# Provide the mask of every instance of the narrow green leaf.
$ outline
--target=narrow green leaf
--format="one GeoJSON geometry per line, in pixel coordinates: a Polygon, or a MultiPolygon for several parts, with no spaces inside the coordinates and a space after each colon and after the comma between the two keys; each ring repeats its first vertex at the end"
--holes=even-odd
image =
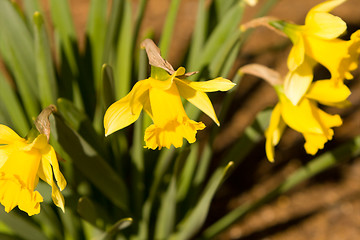
{"type": "MultiPolygon", "coordinates": [[[[216,14],[218,19],[220,19],[224,17],[227,13],[230,8],[236,3],[234,2],[239,2],[239,0],[229,0],[225,1],[220,0],[216,0],[212,3],[215,5],[216,14]]],[[[241,1],[243,0],[240,0],[241,1]]]]}
{"type": "Polygon", "coordinates": [[[26,135],[30,127],[25,115],[24,116],[24,111],[14,91],[7,80],[5,78],[1,72],[0,73],[0,100],[4,105],[14,127],[14,129],[19,135],[24,136],[26,135]]]}
{"type": "Polygon", "coordinates": [[[105,157],[107,156],[105,148],[105,136],[99,136],[93,127],[92,123],[88,118],[85,113],[82,112],[73,105],[73,103],[68,100],[60,98],[57,102],[58,108],[59,111],[69,125],[87,141],[101,156],[105,157]]]}
{"type": "Polygon", "coordinates": [[[117,233],[122,230],[128,227],[132,224],[133,220],[132,218],[125,218],[123,219],[122,219],[117,222],[112,226],[111,226],[109,230],[100,236],[95,238],[95,240],[104,240],[109,239],[117,233]]]}
{"type": "Polygon", "coordinates": [[[161,54],[164,59],[166,59],[168,54],[169,49],[171,40],[175,25],[178,12],[181,1],[182,0],[172,0],[170,4],[170,8],[169,8],[168,12],[163,29],[159,47],[161,51],[161,54]]]}
{"type": "Polygon", "coordinates": [[[93,74],[95,78],[95,88],[97,93],[99,93],[101,87],[100,83],[100,79],[101,75],[100,76],[101,67],[103,63],[103,54],[105,41],[107,21],[107,9],[108,1],[100,0],[91,0],[90,11],[87,24],[87,30],[86,32],[89,39],[89,43],[91,48],[93,67],[93,74]]]}
{"type": "Polygon", "coordinates": [[[42,109],[50,105],[55,103],[57,98],[57,88],[53,64],[50,47],[46,32],[43,18],[39,12],[35,12],[34,15],[35,41],[36,65],[37,73],[37,77],[39,89],[38,88],[42,109]]]}
{"type": "Polygon", "coordinates": [[[176,212],[176,178],[173,173],[173,175],[167,189],[167,190],[163,196],[162,196],[160,209],[158,213],[155,231],[155,239],[168,239],[171,233],[173,232],[175,224],[176,212]]]}
{"type": "Polygon", "coordinates": [[[196,167],[198,164],[198,156],[199,144],[195,143],[190,146],[190,153],[188,157],[185,162],[185,165],[180,175],[178,183],[177,197],[177,201],[179,202],[185,199],[189,192],[191,185],[192,182],[195,175],[195,171],[196,167]]]}
{"type": "Polygon", "coordinates": [[[252,203],[242,205],[232,211],[216,222],[204,231],[203,235],[203,239],[210,239],[231,226],[232,224],[241,219],[247,214],[252,211],[275,199],[300,183],[330,168],[335,166],[339,163],[360,155],[360,136],[358,136],[332,151],[329,151],[312,160],[307,164],[294,172],[283,182],[277,187],[258,200],[252,203]]]}
{"type": "Polygon", "coordinates": [[[59,36],[60,44],[64,50],[65,55],[68,63],[72,72],[72,75],[76,76],[78,73],[78,64],[76,60],[76,54],[74,51],[76,48],[76,33],[75,28],[73,23],[69,5],[68,0],[50,0],[51,18],[55,29],[59,36]]]}
{"type": "Polygon", "coordinates": [[[111,104],[115,102],[114,87],[114,79],[112,67],[107,64],[103,64],[101,73],[102,79],[102,99],[104,103],[105,108],[108,108],[111,104]]]}
{"type": "Polygon", "coordinates": [[[198,58],[201,54],[201,51],[203,47],[206,37],[208,26],[208,17],[209,19],[208,9],[206,9],[205,2],[207,0],[200,0],[198,5],[197,16],[195,27],[193,32],[192,35],[191,43],[189,52],[188,63],[185,65],[189,68],[188,70],[192,71],[196,71],[197,70],[192,67],[195,65],[198,58]]]}
{"type": "Polygon", "coordinates": [[[134,44],[132,24],[132,16],[131,1],[127,0],[124,3],[124,8],[122,21],[120,29],[120,34],[117,47],[117,55],[115,73],[115,87],[116,99],[119,99],[123,97],[129,92],[131,84],[132,62],[133,58],[132,57],[133,44],[134,44]]]}
{"type": "Polygon", "coordinates": [[[234,33],[229,37],[219,49],[214,58],[210,63],[209,67],[210,73],[210,77],[213,78],[218,77],[223,67],[225,62],[227,61],[228,57],[231,53],[232,49],[240,42],[240,38],[242,33],[239,29],[236,29],[234,33]]]}
{"type": "Polygon", "coordinates": [[[25,23],[23,18],[18,13],[10,1],[0,1],[0,50],[4,61],[13,75],[25,108],[29,118],[36,117],[39,111],[39,107],[37,101],[37,91],[36,70],[34,58],[35,54],[34,49],[34,42],[30,32],[25,23]]]}
{"type": "Polygon", "coordinates": [[[208,64],[209,64],[221,47],[232,33],[236,30],[242,18],[243,12],[245,6],[242,2],[235,5],[231,8],[220,22],[213,31],[210,36],[204,47],[197,63],[194,67],[194,69],[201,69],[208,64]]]}
{"type": "Polygon", "coordinates": [[[225,167],[221,167],[217,168],[208,183],[200,199],[192,210],[181,222],[178,227],[178,232],[172,235],[170,239],[190,239],[196,233],[199,231],[205,221],[209,210],[210,204],[218,188],[222,182],[226,175],[226,174],[233,163],[229,162],[225,167]]]}
{"type": "Polygon", "coordinates": [[[82,218],[98,229],[104,230],[106,225],[110,220],[109,216],[108,215],[105,210],[105,207],[98,204],[94,202],[90,199],[86,197],[81,197],[78,202],[77,209],[77,211],[82,218]]]}
{"type": "Polygon", "coordinates": [[[125,1],[123,0],[114,0],[113,2],[112,0],[111,10],[107,27],[106,29],[107,29],[105,40],[104,53],[103,60],[107,63],[113,66],[114,66],[117,46],[120,28],[122,20],[122,15],[125,1]]]}
{"type": "Polygon", "coordinates": [[[67,126],[59,117],[51,117],[50,118],[52,129],[51,128],[52,138],[61,144],[56,147],[61,147],[60,152],[64,152],[72,159],[69,159],[80,172],[92,183],[111,201],[122,210],[127,211],[128,207],[128,192],[125,184],[121,178],[114,171],[111,166],[108,165],[104,159],[100,157],[88,143],[72,129],[67,126]]]}
{"type": "Polygon", "coordinates": [[[17,234],[17,235],[26,240],[47,240],[47,237],[43,234],[41,229],[33,223],[28,220],[27,220],[13,212],[9,213],[4,212],[6,211],[1,210],[0,213],[0,220],[3,222],[17,234]]]}

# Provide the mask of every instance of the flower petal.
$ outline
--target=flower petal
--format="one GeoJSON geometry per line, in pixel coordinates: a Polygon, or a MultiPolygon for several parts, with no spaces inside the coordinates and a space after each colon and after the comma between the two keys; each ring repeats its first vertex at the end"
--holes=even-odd
{"type": "Polygon", "coordinates": [[[310,9],[308,16],[310,13],[310,15],[314,13],[315,12],[328,12],[332,11],[332,10],[346,1],[347,0],[327,0],[329,1],[325,1],[317,5],[310,9]]]}
{"type": "Polygon", "coordinates": [[[61,208],[62,211],[65,212],[65,207],[64,209],[65,201],[63,195],[61,193],[54,182],[53,181],[52,188],[52,199],[54,203],[57,207],[61,208]]]}
{"type": "Polygon", "coordinates": [[[294,71],[289,71],[289,72],[285,78],[284,85],[284,92],[287,97],[292,103],[293,105],[297,105],[298,103],[305,94],[309,87],[313,79],[313,73],[312,66],[309,62],[305,61],[294,71]]]}
{"type": "Polygon", "coordinates": [[[176,81],[175,82],[178,88],[180,95],[186,99],[206,114],[218,125],[220,125],[211,102],[207,95],[204,92],[198,91],[190,86],[185,82],[181,80],[176,79],[176,81]]]}
{"type": "MultiPolygon", "coordinates": [[[[142,107],[143,106],[136,106],[136,105],[132,107],[133,112],[131,111],[130,102],[131,95],[134,93],[130,92],[128,95],[114,103],[108,108],[105,114],[104,119],[105,136],[107,136],[118,130],[119,130],[131,124],[137,120],[140,114],[142,107]]],[[[135,104],[138,101],[134,101],[135,104]]]]}
{"type": "Polygon", "coordinates": [[[293,71],[304,62],[305,54],[305,49],[304,40],[300,33],[297,32],[290,35],[288,33],[288,35],[293,43],[293,46],[289,54],[287,62],[288,67],[290,71],[293,71]]]}
{"type": "Polygon", "coordinates": [[[306,34],[312,34],[318,37],[325,39],[332,39],[336,38],[345,32],[347,27],[345,22],[340,18],[331,14],[322,12],[315,12],[312,14],[308,14],[305,25],[306,27],[306,34]]]}
{"type": "MultiPolygon", "coordinates": [[[[57,184],[59,187],[61,191],[65,188],[67,184],[65,179],[63,175],[60,171],[58,162],[55,151],[51,145],[48,145],[48,149],[45,150],[42,154],[42,162],[45,162],[42,164],[46,164],[46,162],[50,163],[52,167],[57,184]]],[[[51,185],[51,183],[47,181],[46,182],[51,185]]]]}
{"type": "Polygon", "coordinates": [[[10,128],[2,124],[0,124],[0,144],[10,144],[15,142],[24,141],[24,139],[22,138],[10,128]]]}
{"type": "Polygon", "coordinates": [[[346,85],[342,83],[336,84],[331,80],[321,80],[313,83],[310,87],[308,92],[306,96],[311,99],[319,101],[321,103],[337,103],[344,102],[352,92],[349,89],[346,85]]]}
{"type": "Polygon", "coordinates": [[[286,125],[285,124],[281,118],[281,109],[280,104],[277,104],[273,109],[270,121],[269,126],[265,132],[266,142],[266,147],[265,145],[266,153],[267,157],[270,162],[274,162],[274,148],[278,143],[284,130],[286,125]]]}
{"type": "Polygon", "coordinates": [[[223,91],[227,91],[234,87],[236,84],[228,80],[221,77],[215,79],[207,81],[199,82],[190,81],[185,79],[183,80],[177,78],[174,80],[179,81],[181,81],[194,89],[198,91],[207,92],[223,91]]]}

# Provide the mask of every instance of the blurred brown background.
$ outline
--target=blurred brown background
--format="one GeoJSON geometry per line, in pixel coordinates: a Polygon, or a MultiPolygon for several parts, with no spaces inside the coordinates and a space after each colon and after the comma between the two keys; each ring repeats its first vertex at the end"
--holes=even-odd
{"type": "MultiPolygon", "coordinates": [[[[228,239],[251,240],[262,239],[283,240],[353,240],[360,239],[360,159],[354,159],[320,175],[302,184],[276,200],[251,214],[223,234],[218,239],[228,239]]],[[[247,201],[256,199],[281,182],[290,173],[310,159],[303,150],[303,139],[301,135],[288,129],[277,149],[277,160],[275,164],[271,164],[264,158],[264,142],[262,142],[250,156],[221,188],[216,199],[213,203],[208,223],[212,222],[237,206],[247,201]]],[[[257,112],[268,106],[272,106],[277,101],[275,93],[270,86],[256,78],[246,77],[239,86],[237,96],[232,106],[232,111],[227,120],[222,126],[221,133],[215,141],[214,148],[219,157],[242,133],[245,127],[252,122],[257,112]]],[[[289,41],[264,28],[260,28],[255,30],[252,36],[239,54],[237,67],[248,63],[261,63],[286,74],[286,58],[291,46],[289,41]]],[[[168,59],[176,68],[184,56],[184,51],[190,39],[194,24],[197,10],[198,0],[182,0],[173,37],[172,49],[168,59]]],[[[355,73],[355,79],[349,82],[352,92],[350,99],[354,106],[340,110],[326,109],[333,113],[340,113],[344,120],[343,126],[336,129],[334,140],[326,145],[326,149],[330,149],[360,133],[360,83],[359,74],[355,73]]],[[[302,24],[307,11],[313,6],[321,2],[320,0],[280,0],[276,6],[269,15],[302,24]]],[[[171,0],[149,0],[142,30],[153,29],[155,33],[155,38],[159,38],[169,5],[171,0]]],[[[350,33],[360,28],[360,0],[349,0],[332,12],[347,22],[350,33]]],[[[79,39],[84,39],[84,34],[89,6],[89,0],[71,0],[71,7],[79,39]]],[[[257,7],[248,7],[244,21],[249,20],[266,0],[260,0],[257,7]]],[[[135,12],[138,0],[133,0],[133,9],[135,12]]],[[[49,4],[44,0],[44,7],[49,4]]]]}

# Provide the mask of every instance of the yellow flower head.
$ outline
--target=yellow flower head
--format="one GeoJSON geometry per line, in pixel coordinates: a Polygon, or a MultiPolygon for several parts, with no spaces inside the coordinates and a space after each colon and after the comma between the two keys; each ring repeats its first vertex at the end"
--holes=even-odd
{"type": "Polygon", "coordinates": [[[319,103],[323,105],[332,106],[343,107],[348,105],[347,97],[350,95],[350,90],[342,83],[336,84],[331,80],[321,80],[313,82],[312,61],[306,61],[294,71],[290,71],[284,79],[281,79],[280,75],[273,70],[258,64],[252,64],[245,66],[239,70],[243,73],[248,73],[263,78],[274,87],[279,97],[279,101],[273,110],[269,126],[265,133],[266,141],[266,153],[270,162],[274,161],[274,148],[279,142],[286,125],[302,134],[306,141],[304,146],[307,153],[314,154],[320,149],[322,149],[327,141],[332,139],[334,133],[332,128],[342,125],[342,121],[339,115],[331,115],[325,112],[318,107],[319,103]]]}
{"type": "Polygon", "coordinates": [[[5,206],[5,211],[10,212],[14,207],[18,206],[20,210],[27,212],[29,216],[40,213],[40,203],[44,200],[39,192],[34,190],[38,183],[39,177],[46,182],[52,187],[52,198],[56,206],[60,207],[64,212],[64,199],[60,191],[64,189],[66,185],[66,181],[60,171],[58,163],[54,149],[48,143],[47,137],[43,134],[38,135],[35,139],[24,139],[19,136],[12,130],[8,127],[0,124],[0,203],[5,206]],[[53,173],[57,183],[53,180],[53,173]],[[57,184],[61,190],[58,189],[57,184]]]}
{"type": "Polygon", "coordinates": [[[196,141],[195,136],[198,130],[204,129],[205,125],[201,122],[197,122],[190,120],[186,114],[182,104],[181,97],[186,99],[201,110],[211,118],[219,125],[219,123],[212,105],[208,97],[204,92],[222,91],[226,91],[232,88],[235,84],[226,79],[220,78],[204,82],[194,82],[184,79],[185,69],[181,67],[171,75],[161,69],[153,67],[152,77],[140,81],[136,83],[128,95],[111,105],[107,110],[104,117],[105,136],[106,136],[133,123],[139,116],[142,109],[146,111],[153,120],[153,124],[146,129],[144,138],[147,148],[155,149],[164,147],[169,148],[172,144],[175,147],[182,147],[184,137],[190,144],[196,141]]]}
{"type": "Polygon", "coordinates": [[[340,126],[342,121],[339,115],[331,115],[325,112],[318,107],[318,103],[330,106],[343,106],[347,104],[346,98],[350,95],[350,90],[343,84],[335,85],[332,80],[320,80],[311,84],[305,94],[300,100],[297,105],[294,105],[284,92],[283,86],[281,85],[275,87],[277,91],[279,99],[279,103],[275,107],[272,114],[269,126],[265,133],[266,139],[266,152],[267,156],[270,161],[274,161],[274,146],[278,144],[283,131],[286,125],[295,130],[303,134],[306,142],[304,146],[307,153],[314,155],[320,149],[322,149],[327,141],[332,139],[334,133],[331,128],[340,126]]]}
{"type": "Polygon", "coordinates": [[[358,64],[357,62],[359,54],[360,44],[360,31],[353,33],[350,40],[346,41],[337,38],[345,32],[347,27],[345,22],[340,18],[329,13],[334,8],[347,0],[328,0],[312,8],[308,13],[305,20],[305,25],[297,25],[281,21],[270,22],[275,28],[279,29],[289,36],[294,45],[288,57],[288,67],[290,71],[294,71],[298,67],[305,61],[305,56],[310,57],[327,68],[331,74],[331,79],[337,83],[345,78],[352,79],[351,71],[357,68],[358,64]]]}

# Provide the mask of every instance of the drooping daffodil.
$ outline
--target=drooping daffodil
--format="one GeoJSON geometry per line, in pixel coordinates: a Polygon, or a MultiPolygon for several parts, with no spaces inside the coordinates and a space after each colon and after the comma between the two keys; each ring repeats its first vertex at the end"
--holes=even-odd
{"type": "Polygon", "coordinates": [[[340,18],[329,13],[329,12],[347,0],[328,0],[313,7],[308,13],[305,20],[305,25],[298,25],[282,21],[270,21],[271,25],[285,33],[291,39],[293,46],[288,57],[288,67],[290,71],[294,71],[298,67],[305,61],[307,56],[326,67],[331,74],[331,79],[337,83],[343,81],[343,79],[352,79],[353,77],[350,72],[356,69],[358,65],[358,59],[360,51],[360,30],[352,33],[350,40],[343,40],[338,38],[347,30],[346,23],[340,18]]]}
{"type": "Polygon", "coordinates": [[[64,198],[60,191],[64,189],[66,185],[66,181],[60,171],[56,154],[52,146],[48,142],[48,137],[44,134],[30,134],[27,139],[22,138],[7,126],[0,124],[0,203],[5,207],[5,211],[10,212],[16,205],[21,210],[26,212],[29,216],[40,213],[40,203],[43,202],[43,198],[39,192],[34,190],[40,178],[52,187],[52,198],[54,203],[64,211],[64,198]]]}
{"type": "MultiPolygon", "coordinates": [[[[332,138],[334,134],[333,127],[338,127],[343,123],[339,115],[332,115],[327,113],[319,108],[318,104],[333,106],[346,106],[348,103],[346,99],[350,95],[350,91],[347,86],[342,83],[337,85],[331,80],[321,80],[310,83],[309,86],[300,98],[296,96],[296,104],[293,103],[294,100],[289,93],[285,93],[283,80],[277,79],[278,75],[275,76],[276,81],[269,79],[269,76],[274,76],[274,71],[263,66],[255,65],[257,69],[261,69],[261,74],[256,74],[256,72],[247,70],[252,67],[250,65],[240,71],[244,73],[249,73],[263,78],[273,85],[278,95],[279,101],[273,110],[268,128],[265,133],[266,141],[266,155],[270,162],[274,161],[274,148],[279,142],[285,127],[288,126],[303,135],[305,139],[304,147],[307,153],[314,155],[318,150],[323,148],[325,143],[332,138]]],[[[296,72],[288,72],[287,79],[294,77],[299,78],[304,74],[296,72]]],[[[292,81],[295,86],[298,81],[292,81]]],[[[297,70],[304,68],[301,65],[297,70]]]]}

